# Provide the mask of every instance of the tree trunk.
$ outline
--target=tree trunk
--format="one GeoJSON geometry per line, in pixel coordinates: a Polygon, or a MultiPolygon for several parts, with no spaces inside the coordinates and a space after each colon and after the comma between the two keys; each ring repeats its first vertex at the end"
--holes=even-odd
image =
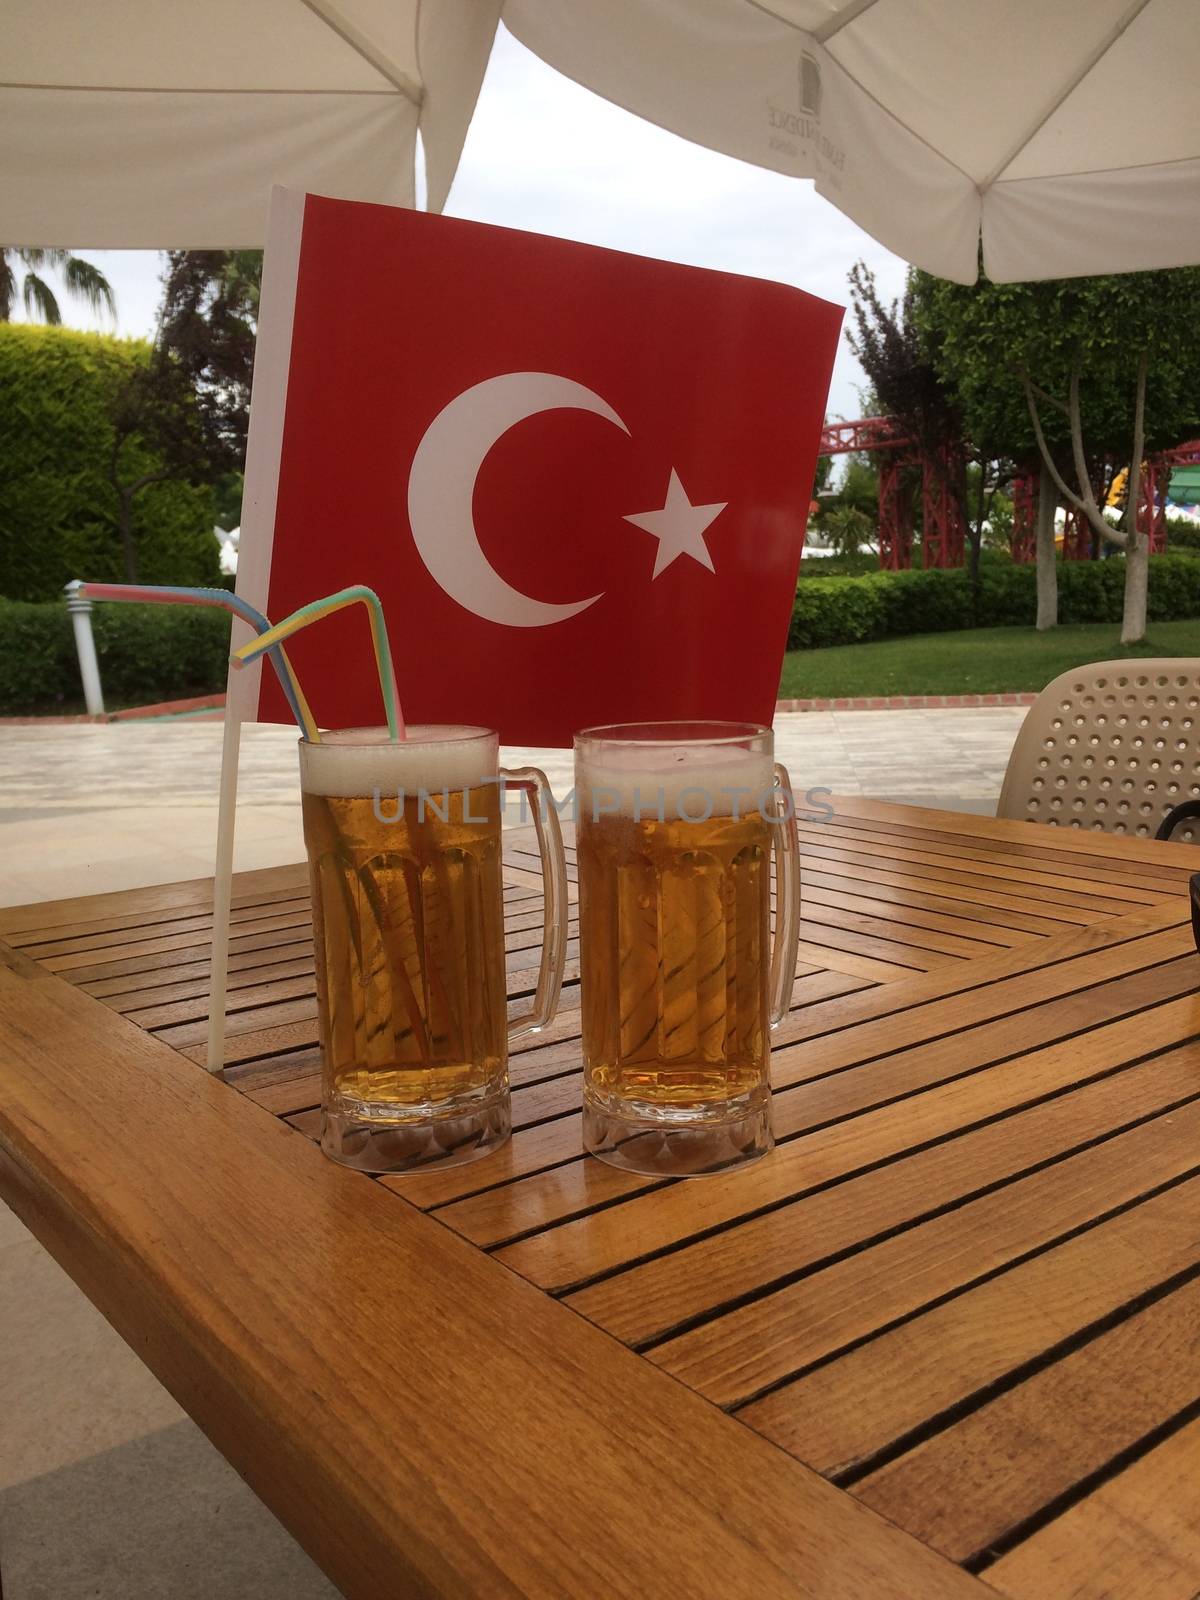
{"type": "Polygon", "coordinates": [[[1148,357],[1144,351],[1139,358],[1137,378],[1133,448],[1128,477],[1125,514],[1126,538],[1126,568],[1121,643],[1127,644],[1137,643],[1144,638],[1146,627],[1149,541],[1148,533],[1139,529],[1139,503],[1141,496],[1141,472],[1145,435],[1145,397],[1148,357]]]}
{"type": "Polygon", "coordinates": [[[1149,543],[1146,535],[1133,528],[1126,549],[1126,567],[1121,644],[1131,644],[1139,642],[1145,637],[1147,600],[1149,543]]]}
{"type": "MultiPolygon", "coordinates": [[[[985,505],[986,462],[981,461],[975,516],[973,522],[968,521],[970,547],[969,554],[969,585],[973,595],[977,593],[980,575],[982,537],[985,505]]],[[[966,498],[964,483],[964,503],[966,498]]]]}
{"type": "Polygon", "coordinates": [[[132,584],[138,582],[136,545],[132,527],[133,493],[126,489],[119,489],[119,526],[124,562],[126,580],[132,584]]]}
{"type": "Polygon", "coordinates": [[[1036,392],[1057,406],[1069,419],[1078,490],[1067,485],[1055,462],[1047,444],[1036,403],[1035,388],[1027,374],[1023,379],[1028,408],[1043,466],[1043,482],[1047,472],[1066,505],[1075,507],[1085,518],[1093,533],[1124,548],[1125,534],[1114,529],[1104,518],[1094,496],[1083,442],[1079,390],[1079,368],[1075,366],[1070,375],[1070,400],[1066,406],[1038,388],[1036,392]]]}
{"type": "Polygon", "coordinates": [[[1055,514],[1058,499],[1053,478],[1044,460],[1040,470],[1036,523],[1037,631],[1043,631],[1058,626],[1058,599],[1055,539],[1055,514]]]}

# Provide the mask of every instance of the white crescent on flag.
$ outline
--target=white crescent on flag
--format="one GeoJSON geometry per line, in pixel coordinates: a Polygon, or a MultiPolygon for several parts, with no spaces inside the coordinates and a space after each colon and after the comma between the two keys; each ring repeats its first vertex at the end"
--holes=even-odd
{"type": "Polygon", "coordinates": [[[492,567],[480,545],[472,514],[476,476],[492,446],[517,422],[547,410],[570,408],[596,413],[629,434],[627,426],[609,404],[585,386],[556,374],[514,371],[485,380],[460,393],[431,421],[414,455],[408,486],[408,511],[412,535],[421,559],[435,581],[451,598],[481,618],[512,627],[542,627],[568,619],[593,605],[602,595],[560,605],[540,601],[513,587],[492,567]]]}

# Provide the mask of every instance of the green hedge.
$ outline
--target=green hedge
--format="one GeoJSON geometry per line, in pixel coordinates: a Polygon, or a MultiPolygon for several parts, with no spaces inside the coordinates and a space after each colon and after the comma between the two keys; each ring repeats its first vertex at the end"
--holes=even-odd
{"type": "MultiPolygon", "coordinates": [[[[1036,574],[1033,566],[989,562],[982,565],[978,594],[974,596],[965,569],[883,572],[861,577],[807,578],[798,583],[788,642],[789,649],[824,647],[886,637],[975,627],[1032,625],[1036,612],[1036,574]]],[[[1064,623],[1119,622],[1122,616],[1125,569],[1122,558],[1093,562],[1059,562],[1059,620],[1064,623]]],[[[1200,618],[1200,563],[1190,555],[1164,555],[1151,558],[1147,607],[1149,621],[1200,618]]]]}
{"type": "MultiPolygon", "coordinates": [[[[180,607],[134,606],[96,603],[92,617],[101,681],[107,704],[148,703],[222,691],[225,687],[230,635],[230,617],[221,610],[180,607]]],[[[82,694],[72,626],[64,603],[40,604],[0,601],[0,714],[48,713],[81,702],[82,694]]]]}
{"type": "MultiPolygon", "coordinates": [[[[865,577],[809,578],[798,584],[788,648],[810,648],[978,626],[1030,626],[1035,613],[1036,581],[1033,567],[988,562],[982,568],[978,604],[974,604],[965,570],[874,573],[865,577]]],[[[111,704],[147,702],[221,691],[225,687],[230,625],[225,612],[196,608],[96,604],[92,616],[103,689],[111,704]]],[[[0,600],[0,716],[50,711],[80,702],[81,692],[71,624],[64,604],[23,604],[0,600]]],[[[1061,622],[1120,622],[1123,605],[1123,560],[1059,564],[1059,614],[1061,622]]],[[[1150,621],[1200,618],[1200,562],[1192,555],[1151,558],[1148,609],[1150,621]]]]}
{"type": "Polygon", "coordinates": [[[1169,523],[1167,536],[1168,550],[1200,551],[1200,524],[1192,524],[1182,519],[1175,519],[1169,523]]]}
{"type": "MultiPolygon", "coordinates": [[[[107,477],[113,439],[108,407],[130,365],[147,360],[148,344],[57,328],[0,323],[0,595],[17,600],[52,600],[72,578],[119,581],[125,577],[120,546],[117,496],[107,477]]],[[[203,585],[219,582],[219,548],[213,535],[214,505],[212,490],[167,480],[144,488],[134,500],[134,531],[138,547],[139,581],[203,585]]],[[[162,459],[135,440],[125,450],[125,471],[129,476],[158,467],[162,459]]]]}

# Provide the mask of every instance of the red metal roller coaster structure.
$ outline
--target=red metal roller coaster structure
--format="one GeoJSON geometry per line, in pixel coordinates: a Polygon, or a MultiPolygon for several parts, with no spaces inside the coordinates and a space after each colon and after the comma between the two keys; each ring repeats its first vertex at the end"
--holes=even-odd
{"type": "MultiPolygon", "coordinates": [[[[1137,517],[1138,531],[1148,534],[1150,554],[1162,553],[1167,547],[1165,491],[1173,467],[1200,464],[1200,439],[1194,439],[1145,459],[1141,476],[1137,517]]],[[[1014,514],[1012,552],[1014,561],[1029,562],[1035,560],[1037,476],[1030,471],[1014,481],[1014,514]]],[[[1063,542],[1063,559],[1089,559],[1092,553],[1093,531],[1081,513],[1071,507],[1066,514],[1063,542]]]]}
{"type": "Polygon", "coordinates": [[[962,451],[951,444],[931,455],[923,451],[914,439],[907,435],[897,417],[880,416],[828,424],[821,433],[820,453],[827,454],[880,451],[878,502],[880,567],[895,570],[912,566],[913,506],[903,478],[903,468],[918,465],[922,470],[923,549],[925,567],[951,567],[963,564],[965,529],[960,503],[947,487],[962,471],[962,451]]]}
{"type": "MultiPolygon", "coordinates": [[[[905,467],[920,466],[922,475],[923,542],[925,567],[962,566],[966,531],[961,506],[947,486],[962,475],[962,446],[946,445],[933,454],[924,451],[894,416],[876,416],[826,425],[821,434],[820,454],[880,452],[878,506],[880,567],[895,570],[912,566],[913,506],[903,475],[905,467]]],[[[1200,438],[1147,458],[1141,477],[1138,511],[1138,530],[1148,533],[1151,554],[1166,550],[1165,496],[1160,494],[1173,467],[1200,464],[1200,438]]],[[[1035,558],[1037,473],[1029,470],[1013,480],[1013,560],[1028,563],[1035,558]]],[[[1063,552],[1064,559],[1090,559],[1094,533],[1081,512],[1069,507],[1064,527],[1063,552]]]]}

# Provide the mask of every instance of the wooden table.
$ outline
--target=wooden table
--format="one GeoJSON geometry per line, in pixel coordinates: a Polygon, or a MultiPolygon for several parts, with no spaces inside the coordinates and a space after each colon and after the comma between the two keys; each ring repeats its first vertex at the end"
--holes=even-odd
{"type": "MultiPolygon", "coordinates": [[[[0,1192],[347,1595],[814,1595],[822,1600],[1010,1595],[1190,1600],[1200,1589],[1200,974],[1185,886],[1200,849],[846,800],[831,823],[804,825],[802,947],[793,1010],[774,1051],[776,1153],[743,1172],[695,1181],[643,1180],[580,1157],[577,964],[553,1029],[519,1043],[512,1062],[516,1134],[506,1151],[469,1167],[380,1182],[326,1163],[312,1143],[318,1087],[309,908],[301,868],[247,874],[237,884],[229,1046],[224,1082],[202,1071],[210,884],[191,883],[0,912],[10,950],[0,974],[0,1192]]],[[[519,836],[507,855],[512,993],[531,985],[539,926],[537,859],[519,836]]]]}

